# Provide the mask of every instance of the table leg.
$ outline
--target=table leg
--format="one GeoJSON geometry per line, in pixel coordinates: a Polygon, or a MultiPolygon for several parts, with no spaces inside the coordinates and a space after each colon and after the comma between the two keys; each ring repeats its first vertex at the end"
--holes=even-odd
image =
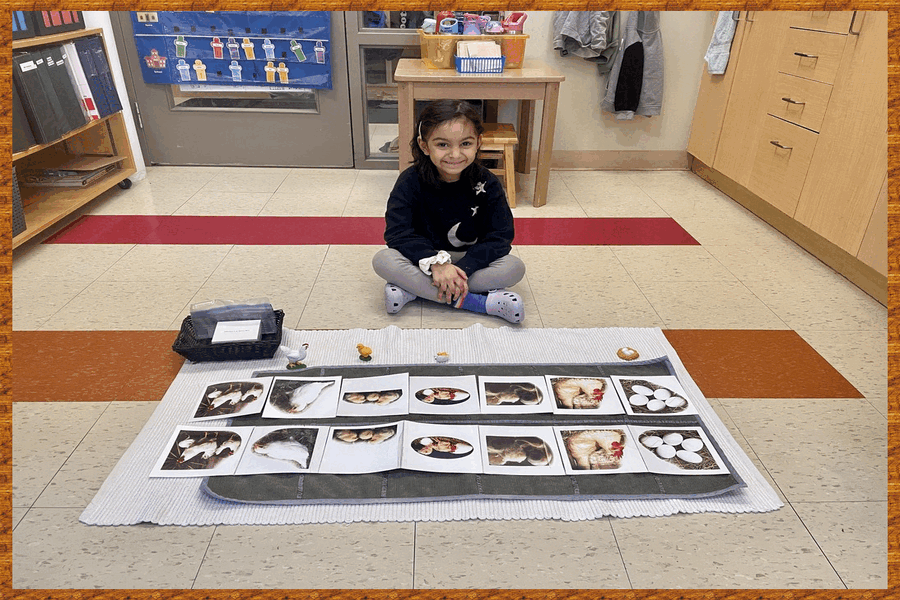
{"type": "Polygon", "coordinates": [[[531,156],[533,121],[534,123],[535,103],[533,100],[524,100],[519,100],[518,125],[517,136],[519,140],[516,151],[516,171],[525,174],[529,174],[531,169],[530,160],[531,156]]]}
{"type": "Polygon", "coordinates": [[[547,201],[547,195],[549,183],[550,167],[559,92],[559,83],[547,83],[545,87],[537,165],[533,203],[535,207],[543,206],[547,201]]]}
{"type": "Polygon", "coordinates": [[[405,82],[397,82],[398,88],[399,161],[399,169],[402,173],[412,162],[412,154],[409,143],[412,138],[414,125],[414,111],[413,88],[412,84],[405,82]]]}

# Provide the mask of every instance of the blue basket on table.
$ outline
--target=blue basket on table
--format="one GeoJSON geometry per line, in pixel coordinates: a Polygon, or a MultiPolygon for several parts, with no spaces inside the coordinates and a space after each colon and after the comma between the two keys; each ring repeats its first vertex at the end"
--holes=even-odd
{"type": "Polygon", "coordinates": [[[502,73],[504,68],[506,56],[494,57],[465,57],[455,56],[456,68],[457,72],[465,74],[482,73],[502,73]]]}

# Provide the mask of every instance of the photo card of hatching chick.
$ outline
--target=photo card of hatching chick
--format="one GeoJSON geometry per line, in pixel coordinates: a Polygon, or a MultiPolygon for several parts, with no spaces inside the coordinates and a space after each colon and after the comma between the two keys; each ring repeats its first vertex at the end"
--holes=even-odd
{"type": "Polygon", "coordinates": [[[276,376],[273,380],[269,394],[262,414],[263,418],[297,418],[301,419],[310,418],[332,418],[336,416],[342,378],[338,376],[324,377],[302,377],[276,376]]]}
{"type": "Polygon", "coordinates": [[[261,377],[259,378],[244,378],[220,382],[205,384],[202,389],[202,393],[192,419],[196,421],[218,419],[224,419],[238,416],[258,414],[262,411],[272,379],[271,377],[261,377]]]}
{"type": "Polygon", "coordinates": [[[395,374],[358,378],[343,378],[337,412],[337,416],[357,416],[370,417],[407,415],[409,410],[409,374],[405,372],[395,374]]]}
{"type": "Polygon", "coordinates": [[[480,405],[482,414],[524,414],[547,413],[553,412],[551,399],[543,376],[511,376],[507,377],[491,376],[479,376],[480,405]]]}
{"type": "Polygon", "coordinates": [[[413,414],[477,414],[481,412],[479,404],[479,392],[476,375],[464,375],[460,376],[409,376],[410,397],[409,402],[409,412],[413,414]]]}
{"type": "Polygon", "coordinates": [[[554,431],[563,457],[563,463],[566,473],[576,475],[648,472],[628,426],[612,426],[589,426],[555,427],[554,431]]]}
{"type": "Polygon", "coordinates": [[[405,421],[404,426],[404,439],[402,449],[401,468],[422,471],[454,473],[482,473],[482,463],[477,425],[440,424],[405,421]]]}
{"type": "Polygon", "coordinates": [[[554,413],[559,414],[586,415],[622,415],[626,413],[610,378],[605,377],[581,377],[562,375],[545,375],[546,383],[551,396],[554,413]]]}
{"type": "Polygon", "coordinates": [[[246,447],[246,443],[253,427],[210,427],[206,428],[182,426],[177,428],[165,446],[149,477],[201,477],[233,474],[246,447]]]}
{"type": "Polygon", "coordinates": [[[549,426],[478,426],[482,453],[483,472],[487,474],[528,475],[565,475],[561,453],[558,448],[553,428],[549,426]]]}
{"type": "Polygon", "coordinates": [[[346,474],[383,472],[400,468],[404,421],[383,424],[360,426],[332,427],[328,432],[322,460],[319,469],[319,473],[346,474]]]}
{"type": "Polygon", "coordinates": [[[252,431],[247,442],[247,447],[235,472],[236,475],[271,473],[291,473],[316,472],[321,461],[329,428],[324,426],[256,426],[252,431]]]}

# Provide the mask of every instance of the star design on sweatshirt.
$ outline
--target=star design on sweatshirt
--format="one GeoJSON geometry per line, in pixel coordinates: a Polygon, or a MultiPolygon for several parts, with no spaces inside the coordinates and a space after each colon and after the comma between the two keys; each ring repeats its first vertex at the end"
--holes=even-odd
{"type": "Polygon", "coordinates": [[[476,184],[474,189],[475,191],[476,196],[481,193],[485,192],[485,188],[486,182],[481,182],[476,184]]]}
{"type": "Polygon", "coordinates": [[[479,206],[475,206],[471,208],[473,217],[475,216],[478,210],[479,206]]]}

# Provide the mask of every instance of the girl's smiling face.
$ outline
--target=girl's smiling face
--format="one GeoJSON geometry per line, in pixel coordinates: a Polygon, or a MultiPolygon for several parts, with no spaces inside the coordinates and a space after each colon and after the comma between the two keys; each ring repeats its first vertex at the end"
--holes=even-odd
{"type": "Polygon", "coordinates": [[[418,142],[421,149],[431,160],[436,167],[442,180],[448,182],[458,181],[463,170],[474,162],[481,139],[471,121],[463,117],[450,121],[444,122],[431,131],[429,138],[427,142],[419,138],[418,142]]]}

